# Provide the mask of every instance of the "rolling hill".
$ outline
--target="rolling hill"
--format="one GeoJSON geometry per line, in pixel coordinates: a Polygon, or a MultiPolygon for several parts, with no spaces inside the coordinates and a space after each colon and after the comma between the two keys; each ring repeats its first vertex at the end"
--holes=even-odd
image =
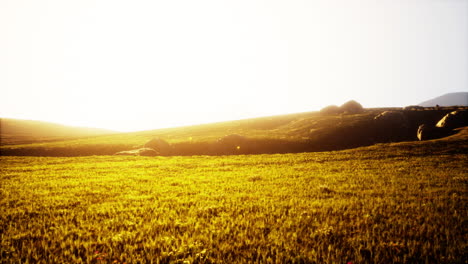
{"type": "MultiPolygon", "coordinates": [[[[59,135],[69,139],[58,140],[58,137],[27,143],[21,142],[21,137],[11,137],[9,142],[19,142],[14,145],[3,145],[0,149],[0,155],[43,156],[70,156],[111,155],[121,151],[130,150],[143,147],[150,139],[159,138],[168,142],[171,147],[170,151],[160,154],[165,156],[174,155],[217,155],[240,154],[288,153],[340,150],[373,145],[379,143],[410,141],[417,140],[416,133],[419,124],[434,124],[446,114],[454,110],[453,108],[406,110],[399,108],[371,108],[358,113],[338,113],[310,112],[258,118],[182,127],[127,133],[123,133],[93,136],[89,135],[70,139],[71,134],[63,133],[59,135]],[[377,115],[388,110],[400,112],[407,118],[408,122],[405,126],[394,124],[378,123],[374,119],[377,115]],[[239,140],[224,144],[219,140],[228,135],[236,135],[239,140]]],[[[29,135],[29,139],[40,138],[39,134],[29,135]]]]}
{"type": "Polygon", "coordinates": [[[418,105],[425,107],[435,107],[436,105],[443,106],[468,106],[468,92],[459,92],[457,93],[449,93],[429,100],[419,103],[418,105]]]}
{"type": "Polygon", "coordinates": [[[0,133],[1,145],[24,144],[42,142],[47,142],[68,139],[86,137],[108,134],[114,134],[117,132],[109,130],[92,128],[74,127],[40,121],[24,120],[5,118],[0,118],[0,133]]]}

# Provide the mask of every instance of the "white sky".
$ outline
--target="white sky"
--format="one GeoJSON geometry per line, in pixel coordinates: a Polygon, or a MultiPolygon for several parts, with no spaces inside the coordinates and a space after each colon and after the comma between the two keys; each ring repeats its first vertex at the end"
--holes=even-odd
{"type": "Polygon", "coordinates": [[[0,116],[50,121],[73,125],[107,128],[123,131],[140,130],[278,114],[316,110],[331,104],[341,104],[354,98],[365,107],[411,105],[446,93],[468,91],[468,1],[462,0],[213,0],[120,0],[0,0],[0,116]]]}

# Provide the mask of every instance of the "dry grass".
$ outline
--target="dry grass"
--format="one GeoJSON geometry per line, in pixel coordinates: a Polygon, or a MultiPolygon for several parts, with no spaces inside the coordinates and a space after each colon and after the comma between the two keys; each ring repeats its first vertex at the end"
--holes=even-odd
{"type": "Polygon", "coordinates": [[[2,263],[465,263],[467,256],[467,154],[458,150],[466,148],[465,132],[447,140],[386,145],[335,152],[272,155],[168,157],[124,157],[112,156],[65,158],[25,157],[1,157],[0,214],[0,257],[2,263]]]}

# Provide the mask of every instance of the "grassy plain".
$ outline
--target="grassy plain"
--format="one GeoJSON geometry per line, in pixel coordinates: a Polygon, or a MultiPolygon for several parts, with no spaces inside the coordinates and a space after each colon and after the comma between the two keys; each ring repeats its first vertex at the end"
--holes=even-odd
{"type": "Polygon", "coordinates": [[[468,258],[467,205],[467,134],[465,129],[464,134],[434,141],[387,144],[336,152],[260,155],[173,157],[125,157],[119,156],[59,157],[0,157],[0,263],[465,263],[468,258]]]}

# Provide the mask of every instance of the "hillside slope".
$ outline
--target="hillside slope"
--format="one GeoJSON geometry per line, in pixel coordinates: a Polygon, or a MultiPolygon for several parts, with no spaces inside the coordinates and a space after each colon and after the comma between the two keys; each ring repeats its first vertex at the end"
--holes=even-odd
{"type": "Polygon", "coordinates": [[[435,107],[436,105],[443,106],[468,106],[468,92],[459,92],[457,93],[449,93],[429,100],[422,102],[418,105],[425,107],[435,107]]]}
{"type": "Polygon", "coordinates": [[[405,110],[394,108],[380,108],[378,109],[366,109],[362,112],[351,114],[327,114],[319,112],[311,112],[217,123],[175,128],[81,138],[52,142],[2,146],[0,150],[0,155],[53,156],[68,156],[111,155],[120,151],[140,148],[153,138],[160,138],[168,142],[171,148],[160,155],[216,155],[239,154],[288,153],[340,150],[372,145],[379,143],[410,141],[417,140],[416,135],[417,128],[421,124],[433,125],[446,114],[454,109],[450,108],[417,110],[405,110]],[[379,123],[374,120],[376,116],[386,110],[401,112],[408,121],[406,125],[379,123]],[[231,141],[221,140],[227,135],[236,135],[238,140],[231,141]]]}
{"type": "Polygon", "coordinates": [[[115,131],[92,128],[72,127],[53,123],[38,121],[13,119],[7,118],[0,118],[0,129],[1,145],[22,144],[37,142],[41,142],[54,141],[73,138],[85,137],[116,133],[115,131]]]}

